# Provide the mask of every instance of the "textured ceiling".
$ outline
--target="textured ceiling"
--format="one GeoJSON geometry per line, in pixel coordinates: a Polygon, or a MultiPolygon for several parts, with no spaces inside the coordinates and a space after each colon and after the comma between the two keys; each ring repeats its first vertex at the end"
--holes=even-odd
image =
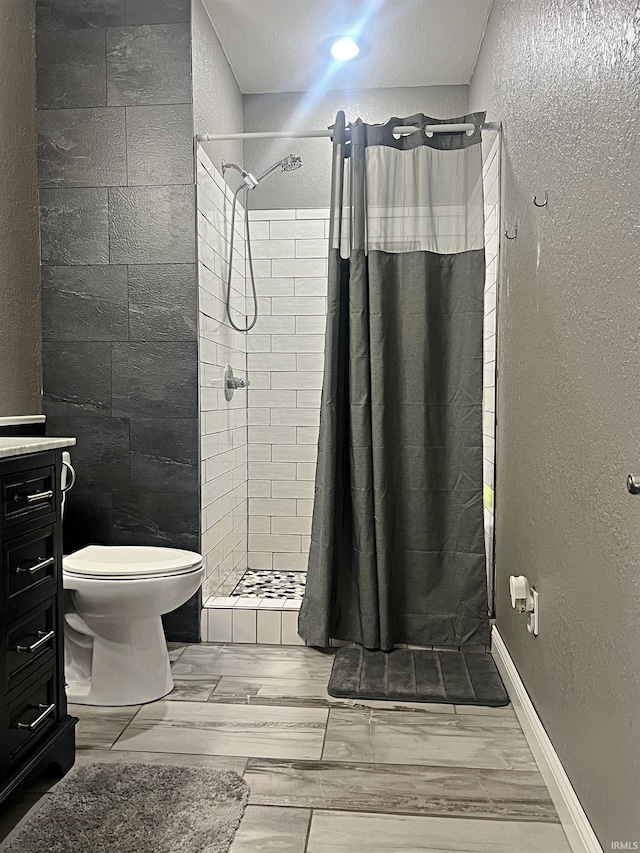
{"type": "Polygon", "coordinates": [[[457,84],[469,84],[475,64],[492,0],[204,0],[205,4],[242,92],[246,94],[320,89],[381,88],[457,84]],[[344,34],[358,36],[365,47],[360,57],[342,65],[331,59],[329,49],[334,39],[344,34]]]}

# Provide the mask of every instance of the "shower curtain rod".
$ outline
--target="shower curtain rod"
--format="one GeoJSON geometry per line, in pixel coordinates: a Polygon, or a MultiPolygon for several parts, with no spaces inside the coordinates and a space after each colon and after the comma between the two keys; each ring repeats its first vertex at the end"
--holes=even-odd
{"type": "MultiPolygon", "coordinates": [[[[243,140],[277,138],[332,138],[333,132],[330,128],[320,130],[300,130],[249,132],[226,134],[217,134],[201,133],[196,135],[196,140],[200,142],[207,142],[227,140],[243,140]]],[[[461,123],[459,124],[443,124],[427,125],[424,129],[426,133],[441,133],[464,132],[472,134],[476,126],[472,123],[461,123]]],[[[423,128],[412,126],[398,126],[393,129],[393,134],[406,135],[420,131],[423,128]]],[[[501,125],[498,121],[481,125],[483,130],[499,130],[501,125]]]]}

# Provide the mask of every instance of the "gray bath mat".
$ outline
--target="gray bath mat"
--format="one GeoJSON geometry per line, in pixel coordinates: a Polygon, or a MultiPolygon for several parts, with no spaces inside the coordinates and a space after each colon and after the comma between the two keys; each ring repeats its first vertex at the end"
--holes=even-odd
{"type": "Polygon", "coordinates": [[[45,803],[7,845],[5,853],[141,853],[227,853],[243,814],[248,796],[248,786],[237,773],[199,768],[121,763],[115,764],[90,764],[72,771],[46,799],[45,803]]]}
{"type": "Polygon", "coordinates": [[[448,651],[398,649],[389,653],[365,650],[360,647],[340,647],[335,656],[328,691],[332,697],[474,705],[497,707],[507,705],[509,699],[491,654],[448,651]]]}

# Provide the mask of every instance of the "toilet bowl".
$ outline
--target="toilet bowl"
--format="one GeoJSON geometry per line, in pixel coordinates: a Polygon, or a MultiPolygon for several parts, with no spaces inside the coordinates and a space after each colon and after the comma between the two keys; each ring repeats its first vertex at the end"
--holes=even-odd
{"type": "Polygon", "coordinates": [[[63,558],[63,583],[65,590],[65,669],[68,701],[77,704],[115,706],[147,703],[162,697],[173,689],[168,653],[160,616],[184,604],[197,590],[204,578],[203,556],[194,552],[163,547],[91,545],[63,558]]]}

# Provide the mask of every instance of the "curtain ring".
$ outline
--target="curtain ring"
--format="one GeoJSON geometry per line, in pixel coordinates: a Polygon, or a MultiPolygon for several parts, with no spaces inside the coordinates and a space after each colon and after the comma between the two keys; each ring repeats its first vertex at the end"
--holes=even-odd
{"type": "Polygon", "coordinates": [[[543,203],[539,203],[537,200],[537,196],[535,194],[533,198],[533,203],[536,207],[541,208],[545,208],[548,204],[548,192],[549,191],[545,190],[545,199],[543,203]]]}
{"type": "Polygon", "coordinates": [[[518,227],[516,223],[514,230],[514,234],[513,235],[509,235],[508,230],[505,230],[505,235],[506,239],[511,240],[515,240],[517,237],[518,231],[518,227]]]}

